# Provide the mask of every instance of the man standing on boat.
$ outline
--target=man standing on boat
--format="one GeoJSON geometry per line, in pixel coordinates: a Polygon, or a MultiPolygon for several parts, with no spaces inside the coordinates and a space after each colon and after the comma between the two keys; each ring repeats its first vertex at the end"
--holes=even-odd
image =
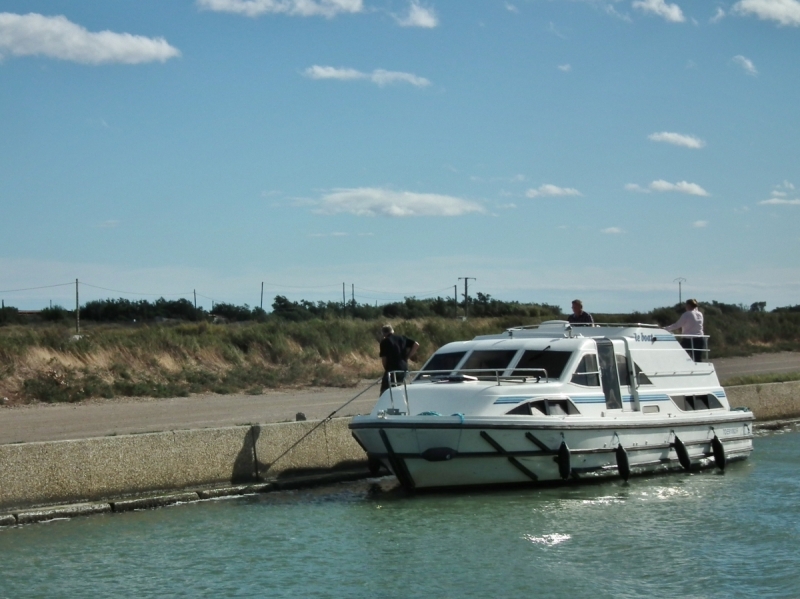
{"type": "Polygon", "coordinates": [[[688,299],[685,303],[685,311],[681,316],[678,321],[671,325],[665,326],[664,329],[671,332],[680,329],[682,337],[680,342],[695,363],[702,362],[707,349],[703,329],[704,316],[698,309],[698,303],[696,299],[688,299]]]}
{"type": "Polygon", "coordinates": [[[573,324],[583,324],[592,325],[594,322],[590,313],[584,311],[582,302],[579,298],[572,301],[572,310],[573,314],[569,315],[567,321],[573,324]]]}
{"type": "Polygon", "coordinates": [[[415,355],[419,347],[419,343],[414,340],[404,336],[395,334],[392,326],[386,323],[382,328],[383,338],[380,343],[380,355],[384,370],[384,374],[381,383],[381,394],[389,388],[390,382],[389,373],[395,371],[402,371],[395,374],[395,381],[402,382],[408,369],[408,365],[407,361],[415,355]]]}

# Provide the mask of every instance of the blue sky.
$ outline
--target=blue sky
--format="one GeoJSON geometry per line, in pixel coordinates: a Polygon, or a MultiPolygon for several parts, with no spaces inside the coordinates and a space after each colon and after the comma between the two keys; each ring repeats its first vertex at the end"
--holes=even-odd
{"type": "Polygon", "coordinates": [[[469,288],[503,299],[553,303],[565,308],[579,296],[589,311],[645,310],[677,301],[677,277],[684,277],[683,296],[737,303],[768,302],[767,308],[800,303],[800,0],[739,0],[734,2],[545,0],[383,0],[1,1],[0,13],[0,299],[21,308],[74,304],[74,288],[55,286],[81,279],[81,300],[114,297],[142,299],[189,297],[194,289],[207,309],[211,300],[258,305],[262,280],[267,308],[275,295],[316,300],[340,300],[343,282],[360,302],[381,303],[409,297],[451,296],[459,277],[475,277],[469,288]]]}

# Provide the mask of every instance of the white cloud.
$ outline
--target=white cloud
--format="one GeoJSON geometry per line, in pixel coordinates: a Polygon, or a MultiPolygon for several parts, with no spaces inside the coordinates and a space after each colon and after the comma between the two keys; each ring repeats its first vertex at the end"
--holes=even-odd
{"type": "Polygon", "coordinates": [[[98,225],[99,227],[100,228],[115,228],[120,224],[120,220],[107,220],[102,222],[98,225]]]}
{"type": "Polygon", "coordinates": [[[506,2],[505,4],[505,8],[510,12],[517,13],[519,13],[519,9],[514,5],[510,3],[506,2]]]}
{"type": "Polygon", "coordinates": [[[602,229],[601,232],[605,234],[619,234],[623,233],[623,229],[616,227],[607,227],[609,228],[602,229]]]}
{"type": "Polygon", "coordinates": [[[685,18],[680,7],[675,4],[668,4],[663,0],[635,0],[631,5],[645,13],[650,13],[661,17],[670,22],[684,22],[685,18]]]}
{"type": "Polygon", "coordinates": [[[400,17],[396,18],[398,24],[405,27],[435,28],[438,24],[438,19],[435,12],[432,8],[428,8],[424,7],[417,2],[412,0],[410,5],[408,14],[404,17],[400,17]]]}
{"type": "Polygon", "coordinates": [[[410,73],[382,70],[384,69],[376,69],[369,75],[369,79],[374,83],[380,86],[383,86],[394,83],[407,83],[419,87],[424,87],[430,85],[430,80],[410,73]]]}
{"type": "Polygon", "coordinates": [[[716,23],[722,20],[726,15],[725,11],[721,8],[717,7],[715,15],[710,19],[711,24],[712,23],[716,23]]]}
{"type": "Polygon", "coordinates": [[[708,224],[708,221],[701,220],[697,220],[692,223],[692,227],[697,228],[706,228],[708,224]]]}
{"type": "Polygon", "coordinates": [[[281,14],[304,17],[319,16],[330,18],[342,13],[358,13],[363,11],[363,0],[196,0],[200,8],[218,12],[224,12],[238,14],[250,17],[255,17],[265,14],[281,14]]]}
{"type": "Polygon", "coordinates": [[[162,62],[180,55],[180,51],[168,44],[164,38],[150,38],[143,36],[107,31],[91,32],[61,16],[52,17],[34,13],[23,15],[8,13],[0,13],[0,59],[5,52],[17,56],[43,56],[87,64],[104,64],[111,63],[134,64],[158,61],[162,62]]]}
{"type": "Polygon", "coordinates": [[[554,197],[575,196],[579,196],[583,195],[576,189],[572,188],[564,188],[549,184],[545,184],[536,189],[530,189],[526,192],[526,196],[530,198],[541,197],[554,197]]]}
{"type": "Polygon", "coordinates": [[[795,185],[788,181],[784,181],[783,183],[775,186],[771,193],[771,198],[759,202],[760,205],[800,205],[800,199],[788,199],[790,195],[794,195],[795,185]]]}
{"type": "Polygon", "coordinates": [[[639,185],[634,183],[629,183],[624,186],[624,189],[628,191],[640,193],[650,193],[650,190],[639,185]]]}
{"type": "Polygon", "coordinates": [[[659,192],[675,192],[699,196],[709,196],[710,194],[700,186],[694,183],[690,183],[683,181],[674,184],[663,180],[657,180],[652,182],[649,186],[651,190],[659,192]]]}
{"type": "Polygon", "coordinates": [[[459,216],[471,213],[485,213],[484,208],[478,203],[451,196],[408,192],[401,192],[378,188],[354,188],[352,189],[338,189],[322,197],[317,212],[325,214],[349,213],[359,216],[377,216],[398,217],[421,216],[459,216]]]}
{"type": "Polygon", "coordinates": [[[705,146],[705,142],[697,137],[691,135],[687,135],[671,132],[660,132],[658,133],[654,133],[648,136],[648,139],[657,142],[662,142],[684,147],[696,149],[699,149],[705,146]]]}
{"type": "Polygon", "coordinates": [[[758,72],[752,61],[741,55],[736,55],[738,56],[734,56],[732,60],[737,64],[742,67],[747,74],[754,76],[758,74],[758,72]]]}
{"type": "Polygon", "coordinates": [[[762,20],[772,20],[783,26],[800,26],[800,3],[796,0],[741,0],[733,6],[732,10],[736,13],[742,15],[752,15],[757,17],[762,20]]]}
{"type": "Polygon", "coordinates": [[[800,205],[800,199],[791,199],[791,200],[783,198],[774,197],[767,200],[760,201],[759,204],[762,205],[800,205]]]}
{"type": "Polygon", "coordinates": [[[362,79],[370,81],[381,87],[395,83],[407,83],[419,87],[424,87],[430,85],[430,81],[428,79],[409,73],[379,69],[374,70],[370,73],[366,73],[350,68],[339,68],[328,66],[315,65],[304,70],[304,76],[314,79],[331,79],[343,81],[360,80],[362,79]]]}
{"type": "Polygon", "coordinates": [[[572,68],[570,64],[561,64],[563,65],[558,65],[558,69],[564,72],[570,72],[572,68]]]}

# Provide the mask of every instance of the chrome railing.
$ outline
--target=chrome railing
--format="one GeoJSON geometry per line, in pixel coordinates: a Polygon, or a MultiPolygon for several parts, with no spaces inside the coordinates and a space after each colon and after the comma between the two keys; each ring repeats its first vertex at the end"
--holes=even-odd
{"type": "Polygon", "coordinates": [[[426,381],[434,383],[483,381],[492,380],[499,386],[504,382],[511,383],[524,383],[534,378],[537,383],[544,379],[545,383],[550,380],[546,369],[536,368],[492,368],[488,369],[467,369],[403,371],[388,371],[391,408],[390,413],[399,414],[394,402],[394,389],[402,384],[403,390],[403,399],[406,409],[406,414],[410,414],[408,391],[408,382],[426,381]],[[510,370],[512,374],[504,374],[510,370]]]}

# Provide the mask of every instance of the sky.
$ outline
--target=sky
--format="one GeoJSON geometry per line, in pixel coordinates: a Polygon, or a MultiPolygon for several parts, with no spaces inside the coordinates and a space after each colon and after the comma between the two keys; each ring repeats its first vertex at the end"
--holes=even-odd
{"type": "Polygon", "coordinates": [[[466,276],[471,296],[480,291],[498,299],[556,304],[567,310],[571,299],[581,298],[588,312],[622,312],[675,304],[681,296],[740,304],[767,301],[767,308],[800,304],[800,0],[751,0],[692,2],[685,0],[141,0],[0,0],[0,300],[21,309],[74,305],[77,278],[82,302],[104,298],[197,300],[207,310],[213,301],[258,306],[269,308],[275,295],[320,302],[354,298],[369,304],[463,293],[466,276]]]}

